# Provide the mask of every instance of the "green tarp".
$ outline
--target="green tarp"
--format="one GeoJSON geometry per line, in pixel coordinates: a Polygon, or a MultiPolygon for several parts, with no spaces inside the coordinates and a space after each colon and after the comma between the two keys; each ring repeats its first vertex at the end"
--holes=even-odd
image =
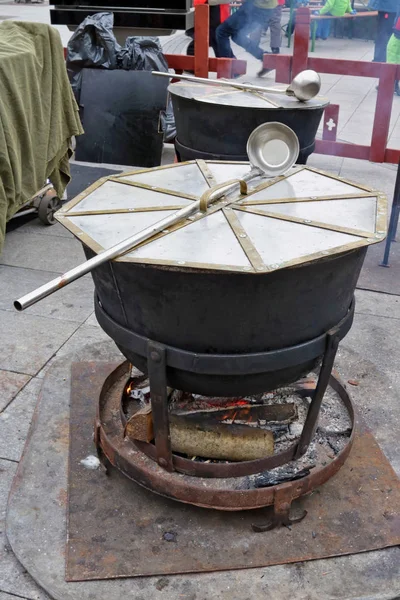
{"type": "Polygon", "coordinates": [[[71,137],[83,133],[76,104],[67,76],[61,40],[58,32],[48,25],[36,23],[7,21],[0,24],[0,253],[4,242],[6,222],[50,179],[60,197],[70,179],[69,164],[68,160],[71,154],[71,137]]]}

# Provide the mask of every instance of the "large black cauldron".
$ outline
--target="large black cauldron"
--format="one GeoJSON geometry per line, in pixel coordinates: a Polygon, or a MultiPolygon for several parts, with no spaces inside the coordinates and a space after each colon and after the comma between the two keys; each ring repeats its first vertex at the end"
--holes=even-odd
{"type": "Polygon", "coordinates": [[[324,109],[328,103],[326,99],[318,97],[306,103],[301,103],[296,99],[284,95],[270,96],[272,103],[249,92],[243,92],[199,84],[176,83],[169,85],[174,111],[177,135],[175,145],[177,156],[182,161],[197,159],[212,160],[248,161],[246,150],[247,141],[252,131],[261,124],[276,121],[289,126],[297,135],[300,145],[298,164],[306,164],[308,156],[314,151],[316,134],[324,109]]]}
{"type": "MultiPolygon", "coordinates": [[[[263,352],[293,346],[320,336],[340,321],[347,313],[351,304],[356,284],[366,251],[364,247],[350,252],[304,265],[260,275],[182,269],[120,262],[108,263],[96,269],[92,274],[102,309],[116,323],[138,334],[164,344],[193,352],[216,354],[236,354],[263,352]]],[[[300,358],[297,365],[271,372],[246,375],[219,376],[207,374],[198,374],[171,368],[167,369],[168,382],[171,387],[208,395],[231,396],[261,392],[292,382],[305,375],[319,363],[318,359],[306,360],[300,358]]],[[[146,359],[136,353],[127,345],[117,344],[126,358],[141,370],[146,372],[146,359]]],[[[100,318],[100,323],[114,339],[113,332],[100,318]]],[[[87,258],[95,254],[86,247],[87,258]]]]}
{"type": "MultiPolygon", "coordinates": [[[[333,336],[335,340],[345,336],[351,324],[353,294],[368,245],[384,238],[386,225],[385,197],[308,167],[295,167],[282,176],[272,179],[254,178],[244,196],[233,192],[217,201],[204,213],[198,212],[114,261],[103,263],[92,272],[96,290],[95,303],[98,322],[115,342],[129,361],[145,372],[156,354],[160,363],[165,353],[168,383],[171,387],[208,395],[231,396],[263,392],[297,380],[317,365],[326,348],[328,331],[339,326],[341,333],[333,336]],[[166,345],[166,352],[156,344],[166,345]]],[[[102,180],[63,209],[59,218],[82,241],[87,258],[157,223],[182,204],[186,207],[217,184],[241,177],[248,168],[246,164],[199,162],[133,172],[102,180]]]]}

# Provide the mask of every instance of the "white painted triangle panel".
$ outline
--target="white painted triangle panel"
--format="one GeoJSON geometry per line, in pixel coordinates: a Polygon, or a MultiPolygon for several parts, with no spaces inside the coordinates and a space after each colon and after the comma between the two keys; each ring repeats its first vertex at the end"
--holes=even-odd
{"type": "Polygon", "coordinates": [[[294,217],[301,219],[315,221],[331,225],[366,231],[374,233],[375,231],[377,197],[367,197],[365,198],[355,198],[339,200],[313,201],[258,205],[253,208],[287,216],[294,217]]]}
{"type": "Polygon", "coordinates": [[[223,212],[217,212],[205,218],[193,223],[131,252],[127,256],[137,259],[151,259],[165,261],[171,261],[183,263],[195,263],[241,267],[252,267],[236,237],[225,218],[223,212]]]}
{"type": "Polygon", "coordinates": [[[359,237],[309,226],[256,215],[239,211],[234,211],[253,244],[267,266],[279,265],[298,258],[319,252],[327,251],[337,247],[358,241],[359,237]]]}
{"type": "Polygon", "coordinates": [[[248,200],[253,200],[291,198],[352,194],[362,194],[364,191],[359,188],[325,175],[313,172],[306,169],[302,169],[296,173],[287,177],[265,189],[252,195],[248,200]]]}
{"type": "Polygon", "coordinates": [[[159,211],[155,212],[150,212],[125,214],[92,215],[68,217],[65,221],[70,221],[75,227],[79,227],[83,232],[105,249],[109,248],[174,213],[176,211],[159,211]]]}
{"type": "Polygon", "coordinates": [[[136,181],[140,183],[182,193],[186,193],[195,196],[199,196],[209,188],[207,181],[196,164],[181,165],[165,169],[151,170],[138,174],[134,174],[127,176],[120,174],[125,179],[134,182],[136,181]]]}
{"type": "Polygon", "coordinates": [[[102,210],[125,209],[170,206],[185,206],[193,201],[186,199],[141,188],[136,188],[132,186],[111,181],[107,181],[69,210],[76,212],[80,212],[102,210]]]}

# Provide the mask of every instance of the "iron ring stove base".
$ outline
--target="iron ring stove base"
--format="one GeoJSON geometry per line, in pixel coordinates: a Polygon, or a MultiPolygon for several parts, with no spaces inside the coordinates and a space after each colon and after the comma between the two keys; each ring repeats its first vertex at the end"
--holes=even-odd
{"type": "Polygon", "coordinates": [[[124,426],[120,416],[121,399],[131,367],[127,360],[113,371],[104,382],[100,396],[95,425],[95,441],[100,460],[106,468],[115,467],[127,477],[149,490],[167,498],[201,507],[227,511],[248,510],[273,506],[272,514],[269,522],[264,525],[254,525],[253,530],[257,532],[270,530],[278,525],[289,525],[305,517],[304,512],[299,519],[292,519],[290,515],[292,502],[298,498],[308,494],[335,475],[347,459],[353,444],[355,432],[354,421],[354,408],[350,397],[342,383],[333,375],[329,375],[329,385],[339,396],[348,413],[351,423],[351,432],[348,442],[332,461],[323,466],[312,469],[309,474],[299,479],[263,488],[250,488],[246,486],[247,476],[219,478],[202,478],[173,471],[168,471],[144,453],[130,440],[124,437],[124,426]]]}
{"type": "Polygon", "coordinates": [[[149,379],[154,430],[155,443],[135,442],[138,449],[169,472],[177,471],[190,476],[219,478],[240,477],[254,474],[280,466],[305,454],[314,435],[323,398],[330,380],[333,365],[339,343],[349,330],[353,321],[355,305],[354,299],[345,317],[325,334],[300,345],[269,352],[243,355],[209,355],[190,352],[167,346],[140,336],[118,324],[105,313],[96,294],[95,299],[96,316],[101,326],[115,342],[130,348],[142,356],[147,356],[147,371],[149,379]],[[241,374],[251,373],[255,365],[258,369],[269,371],[303,361],[305,352],[308,358],[316,358],[323,353],[323,359],[315,391],[307,393],[312,397],[304,426],[298,442],[279,454],[255,460],[235,463],[198,463],[173,454],[171,449],[168,404],[167,366],[176,366],[195,372],[213,372],[221,375],[228,374],[239,364],[241,374]]]}

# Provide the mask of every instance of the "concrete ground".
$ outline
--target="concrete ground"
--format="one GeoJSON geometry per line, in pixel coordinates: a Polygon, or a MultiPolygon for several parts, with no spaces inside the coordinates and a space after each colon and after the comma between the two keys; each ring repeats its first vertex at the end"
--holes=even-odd
{"type": "MultiPolygon", "coordinates": [[[[13,300],[82,261],[84,257],[79,243],[61,226],[45,227],[36,219],[7,235],[5,249],[0,258],[0,326],[2,349],[0,357],[0,600],[11,600],[16,597],[32,600],[43,600],[48,597],[35,583],[16,560],[4,536],[4,520],[8,491],[22,453],[32,414],[46,370],[54,360],[92,343],[107,339],[94,318],[91,277],[87,276],[50,298],[21,313],[16,313],[11,305],[13,300]]],[[[362,385],[354,390],[357,403],[395,469],[400,473],[400,453],[398,448],[400,377],[398,366],[400,354],[400,298],[395,295],[358,290],[355,324],[342,345],[343,353],[338,358],[338,368],[349,378],[362,380],[362,385]]],[[[374,79],[323,75],[323,92],[333,102],[341,104],[339,139],[368,144],[376,95],[374,79]]],[[[395,167],[388,165],[378,165],[354,160],[314,155],[310,159],[309,164],[384,191],[391,197],[395,179],[395,167]]],[[[372,55],[373,43],[359,40],[330,40],[317,43],[316,55],[368,60],[372,55]]],[[[15,18],[48,22],[48,5],[17,4],[0,0],[0,19],[15,18]]],[[[400,596],[400,578],[387,589],[382,581],[381,592],[370,590],[368,571],[364,571],[360,580],[358,598],[390,600],[400,596]]],[[[400,97],[394,97],[390,146],[400,146],[400,97]]],[[[333,581],[331,587],[325,585],[321,600],[331,598],[350,599],[340,581],[333,581]]],[[[249,80],[254,76],[258,67],[257,62],[240,52],[239,56],[249,58],[249,75],[243,78],[249,80]]],[[[198,595],[198,599],[230,596],[214,596],[211,588],[198,595]]],[[[182,47],[183,40],[179,35],[168,41],[182,47]]],[[[217,573],[208,581],[223,581],[226,575],[217,573]]],[[[69,35],[65,28],[60,31],[65,42],[69,35]]],[[[172,159],[172,152],[167,149],[165,161],[172,159]]],[[[399,277],[398,271],[394,267],[389,276],[399,277]]],[[[274,78],[272,74],[266,78],[266,83],[274,78]]],[[[310,597],[299,593],[299,598],[310,597]]],[[[382,564],[386,557],[382,551],[382,564]]]]}

